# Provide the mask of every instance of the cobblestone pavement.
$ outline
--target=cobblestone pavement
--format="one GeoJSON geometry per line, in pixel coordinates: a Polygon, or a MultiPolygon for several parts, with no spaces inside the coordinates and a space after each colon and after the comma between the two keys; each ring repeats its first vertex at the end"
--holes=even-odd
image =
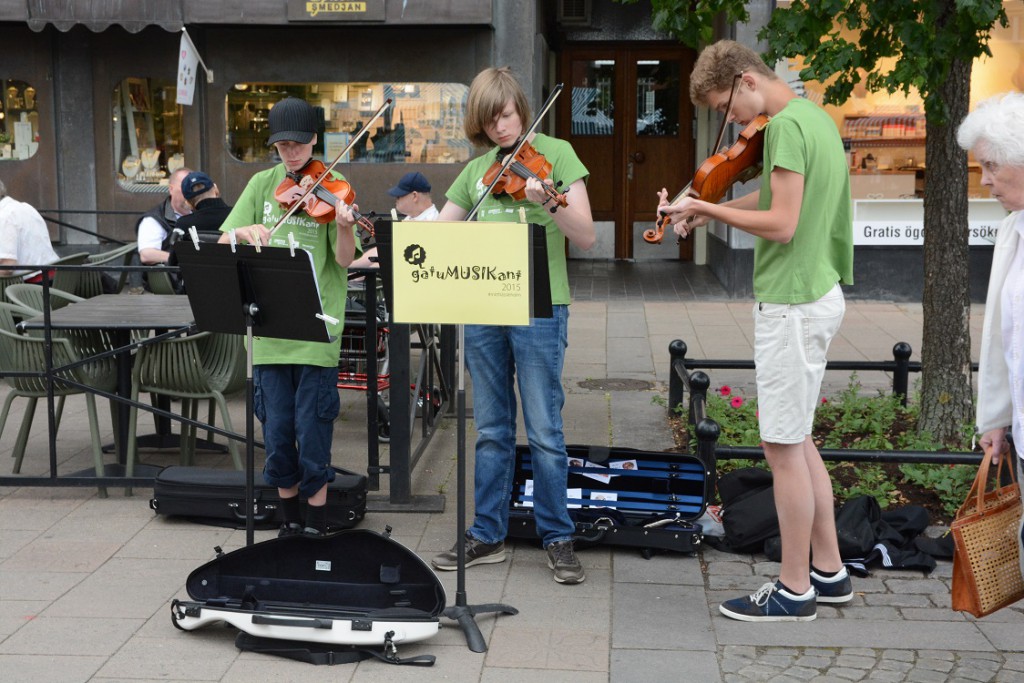
{"type": "MultiPolygon", "coordinates": [[[[853,640],[861,629],[877,628],[880,623],[893,634],[892,647],[825,647],[782,645],[720,645],[717,650],[722,682],[756,681],[789,682],[862,681],[939,683],[944,682],[1024,682],[1024,652],[984,651],[985,643],[964,643],[942,638],[939,626],[950,623],[963,625],[999,622],[1001,632],[1016,640],[1018,650],[1024,638],[1024,606],[1014,605],[981,620],[950,610],[951,562],[940,560],[934,572],[873,569],[867,578],[854,578],[855,600],[842,607],[819,605],[816,621],[802,625],[814,630],[841,622],[853,640]],[[918,648],[905,648],[900,638],[922,628],[927,636],[929,622],[934,626],[935,641],[918,648]]],[[[706,567],[705,581],[713,623],[717,618],[717,602],[746,593],[777,576],[778,563],[763,561],[763,556],[731,555],[705,548],[701,553],[706,567]]],[[[745,625],[764,633],[780,624],[745,625]]],[[[939,534],[944,530],[934,526],[928,533],[939,534]]]]}

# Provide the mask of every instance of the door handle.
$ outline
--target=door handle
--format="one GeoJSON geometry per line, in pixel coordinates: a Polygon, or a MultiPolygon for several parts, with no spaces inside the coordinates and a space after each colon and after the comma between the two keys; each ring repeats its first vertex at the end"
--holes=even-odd
{"type": "Polygon", "coordinates": [[[639,163],[643,163],[645,160],[645,155],[642,151],[638,151],[633,153],[632,157],[635,162],[639,163]]]}
{"type": "Polygon", "coordinates": [[[627,163],[627,180],[632,182],[634,175],[634,164],[632,160],[627,163]]]}

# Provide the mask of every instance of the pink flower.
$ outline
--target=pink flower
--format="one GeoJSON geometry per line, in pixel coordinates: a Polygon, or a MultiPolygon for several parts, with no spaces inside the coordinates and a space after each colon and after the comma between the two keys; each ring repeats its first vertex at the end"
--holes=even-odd
{"type": "Polygon", "coordinates": [[[739,408],[743,405],[743,401],[742,397],[738,396],[734,396],[730,402],[731,407],[735,408],[739,408]]]}
{"type": "Polygon", "coordinates": [[[826,397],[822,397],[821,399],[821,403],[823,404],[827,404],[828,402],[827,398],[826,397]]]}
{"type": "Polygon", "coordinates": [[[731,393],[731,388],[727,385],[723,385],[719,390],[720,395],[723,397],[729,396],[731,393]]]}

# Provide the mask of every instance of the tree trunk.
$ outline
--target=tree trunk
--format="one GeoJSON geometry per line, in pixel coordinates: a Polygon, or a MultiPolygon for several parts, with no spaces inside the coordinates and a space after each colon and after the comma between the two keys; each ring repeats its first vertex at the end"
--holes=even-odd
{"type": "Polygon", "coordinates": [[[966,154],[956,143],[956,129],[968,111],[971,63],[955,60],[952,64],[949,76],[935,94],[949,106],[947,123],[938,125],[927,110],[926,175],[924,206],[924,285],[923,296],[922,389],[919,431],[926,431],[942,441],[951,441],[959,435],[960,427],[971,419],[973,401],[971,383],[969,320],[970,309],[968,265],[968,191],[966,154]]]}

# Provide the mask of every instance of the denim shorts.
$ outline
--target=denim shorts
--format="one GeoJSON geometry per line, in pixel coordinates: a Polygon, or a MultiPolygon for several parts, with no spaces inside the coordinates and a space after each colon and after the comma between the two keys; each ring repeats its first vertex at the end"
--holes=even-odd
{"type": "Polygon", "coordinates": [[[840,286],[836,284],[833,289],[817,301],[801,304],[782,304],[755,302],[753,309],[755,328],[754,358],[755,362],[760,434],[762,441],[784,445],[800,443],[810,434],[826,365],[826,354],[831,341],[839,329],[845,312],[845,300],[840,286]]]}
{"type": "Polygon", "coordinates": [[[264,478],[268,485],[288,489],[298,484],[300,494],[304,499],[313,496],[326,484],[334,479],[334,471],[330,466],[334,424],[341,408],[337,385],[337,369],[303,365],[259,365],[254,367],[254,413],[262,424],[266,455],[264,478]]]}

